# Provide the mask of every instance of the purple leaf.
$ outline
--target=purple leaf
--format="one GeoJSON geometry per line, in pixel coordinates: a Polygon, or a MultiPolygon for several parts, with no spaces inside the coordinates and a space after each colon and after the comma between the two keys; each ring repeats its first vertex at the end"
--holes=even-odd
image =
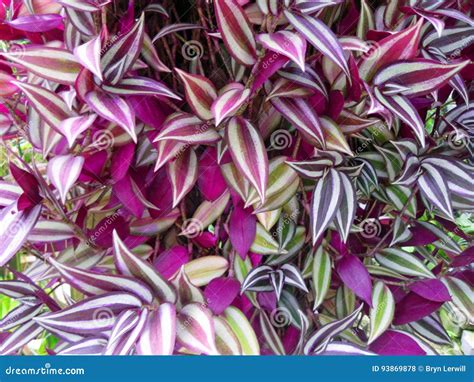
{"type": "Polygon", "coordinates": [[[436,311],[442,306],[444,302],[434,301],[425,298],[416,293],[411,292],[405,296],[402,300],[397,303],[393,322],[396,325],[401,325],[406,324],[410,322],[416,321],[427,316],[436,311]]]}
{"type": "Polygon", "coordinates": [[[9,21],[7,24],[16,29],[27,32],[47,32],[62,26],[63,21],[63,17],[58,14],[39,14],[37,15],[30,15],[19,17],[12,21],[9,21]]]}
{"type": "Polygon", "coordinates": [[[232,245],[242,259],[245,259],[250,248],[255,239],[256,231],[256,218],[251,208],[244,208],[242,202],[238,202],[234,205],[234,209],[231,215],[229,225],[229,235],[232,245]]]}
{"type": "Polygon", "coordinates": [[[216,315],[220,315],[232,303],[235,298],[239,293],[240,287],[240,283],[236,279],[228,277],[214,278],[206,287],[204,293],[209,309],[216,315]]]}
{"type": "Polygon", "coordinates": [[[380,355],[395,355],[399,356],[404,355],[426,355],[426,353],[414,339],[407,333],[396,330],[388,330],[371,344],[369,349],[374,352],[380,355]]]}
{"type": "Polygon", "coordinates": [[[451,297],[448,290],[444,284],[444,283],[437,279],[429,279],[417,281],[410,285],[410,290],[420,296],[426,299],[433,301],[442,302],[451,301],[451,297]]]}
{"type": "Polygon", "coordinates": [[[153,264],[159,273],[164,277],[168,279],[178,272],[182,265],[186,264],[190,259],[189,253],[186,247],[182,246],[175,246],[163,252],[154,260],[153,264]]]}
{"type": "Polygon", "coordinates": [[[372,306],[372,284],[370,276],[365,266],[358,257],[349,254],[343,257],[337,264],[337,272],[346,286],[350,288],[353,292],[370,306],[372,306]]]}

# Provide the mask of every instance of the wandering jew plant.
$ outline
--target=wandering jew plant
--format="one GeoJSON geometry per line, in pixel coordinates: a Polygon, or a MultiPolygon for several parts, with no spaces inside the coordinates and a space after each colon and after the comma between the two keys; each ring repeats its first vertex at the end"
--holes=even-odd
{"type": "Polygon", "coordinates": [[[3,0],[0,10],[0,133],[2,137],[0,195],[0,354],[53,354],[256,355],[383,354],[412,355],[459,353],[461,340],[473,328],[474,198],[474,22],[472,1],[404,0],[198,0],[194,1],[112,0],[3,0]]]}

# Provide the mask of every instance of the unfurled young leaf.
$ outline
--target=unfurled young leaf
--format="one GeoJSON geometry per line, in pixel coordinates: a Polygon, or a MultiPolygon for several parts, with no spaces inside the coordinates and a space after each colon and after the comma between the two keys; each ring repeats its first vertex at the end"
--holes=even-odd
{"type": "Polygon", "coordinates": [[[234,59],[244,65],[252,65],[257,61],[256,45],[255,38],[250,24],[244,11],[237,0],[216,0],[214,6],[217,20],[221,34],[227,49],[234,59]]]}

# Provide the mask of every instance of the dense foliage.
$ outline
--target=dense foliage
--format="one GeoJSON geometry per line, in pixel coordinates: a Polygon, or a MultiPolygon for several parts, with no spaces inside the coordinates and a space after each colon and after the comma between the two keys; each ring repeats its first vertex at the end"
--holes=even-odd
{"type": "Polygon", "coordinates": [[[99,354],[407,354],[458,353],[461,336],[474,324],[473,290],[474,128],[473,2],[466,0],[394,0],[370,2],[363,0],[201,0],[191,1],[2,0],[0,34],[0,133],[3,139],[3,177],[0,181],[0,216],[1,314],[0,353],[99,354]]]}

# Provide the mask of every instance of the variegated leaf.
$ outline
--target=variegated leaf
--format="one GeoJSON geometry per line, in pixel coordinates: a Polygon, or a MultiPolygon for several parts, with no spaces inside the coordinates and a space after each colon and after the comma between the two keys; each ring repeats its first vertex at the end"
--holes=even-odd
{"type": "Polygon", "coordinates": [[[48,329],[53,328],[67,333],[80,334],[86,335],[108,330],[112,328],[114,324],[116,316],[124,310],[137,308],[142,305],[141,300],[133,295],[126,293],[115,292],[89,298],[56,312],[47,313],[35,318],[34,321],[48,329]]]}
{"type": "Polygon", "coordinates": [[[136,344],[136,350],[137,354],[146,355],[172,355],[174,350],[176,335],[176,311],[174,305],[169,303],[164,303],[159,306],[157,310],[151,311],[148,317],[143,330],[136,344]]]}
{"type": "Polygon", "coordinates": [[[262,44],[265,48],[281,54],[289,58],[299,66],[304,73],[305,69],[306,40],[299,34],[291,31],[278,31],[278,32],[266,34],[259,34],[257,37],[257,41],[262,44]]]}
{"type": "Polygon", "coordinates": [[[197,180],[198,174],[198,161],[194,149],[188,149],[167,166],[167,172],[171,183],[173,195],[173,203],[172,208],[176,207],[186,195],[190,192],[197,180]]]}
{"type": "Polygon", "coordinates": [[[42,206],[38,205],[26,210],[18,211],[16,201],[11,204],[0,211],[0,266],[4,266],[16,253],[20,249],[27,239],[30,232],[36,223],[41,213],[42,206]]]}
{"type": "Polygon", "coordinates": [[[51,81],[67,85],[74,85],[80,70],[81,66],[72,53],[67,50],[58,48],[37,45],[23,48],[19,50],[6,53],[2,53],[3,56],[14,63],[23,67],[33,74],[51,81]]]}
{"type": "Polygon", "coordinates": [[[198,118],[190,114],[178,112],[173,114],[166,119],[160,132],[154,140],[153,142],[170,140],[192,144],[207,144],[214,143],[220,140],[220,136],[211,125],[202,121],[198,118]]]}
{"type": "Polygon", "coordinates": [[[324,351],[332,338],[338,334],[349,328],[353,325],[362,309],[363,305],[362,303],[357,309],[348,316],[339,320],[330,323],[323,326],[312,335],[310,337],[307,341],[304,347],[304,355],[314,354],[318,354],[324,351]]]}
{"type": "Polygon", "coordinates": [[[333,61],[341,68],[346,75],[350,78],[350,75],[346,60],[341,46],[337,38],[331,30],[320,20],[312,16],[306,15],[302,15],[285,11],[284,14],[292,26],[306,38],[306,40],[318,50],[333,61]]]}
{"type": "Polygon", "coordinates": [[[230,306],[225,310],[224,315],[226,321],[236,336],[241,346],[242,351],[242,355],[260,355],[260,347],[255,333],[251,325],[248,320],[245,316],[240,310],[235,307],[230,306]]]}
{"type": "Polygon", "coordinates": [[[174,288],[157,272],[153,266],[136,255],[129,250],[120,238],[115,229],[113,235],[115,263],[117,268],[122,274],[135,277],[143,281],[152,289],[159,300],[163,302],[169,302],[174,303],[176,300],[176,294],[174,288]]]}
{"type": "Polygon", "coordinates": [[[64,279],[76,289],[87,295],[98,295],[109,292],[127,292],[135,295],[141,299],[144,303],[151,303],[153,299],[152,291],[143,283],[130,277],[115,275],[110,275],[68,266],[50,258],[49,261],[59,272],[64,279]]]}
{"type": "Polygon", "coordinates": [[[214,117],[216,126],[218,125],[226,118],[234,115],[239,109],[248,99],[250,95],[250,89],[245,89],[244,86],[238,83],[233,84],[229,85],[229,89],[223,92],[216,98],[212,104],[211,109],[212,113],[214,117]]]}
{"type": "Polygon", "coordinates": [[[256,189],[259,195],[261,202],[265,202],[269,171],[267,152],[260,134],[250,122],[240,117],[234,117],[229,122],[226,129],[226,140],[234,163],[248,180],[256,189]]]}
{"type": "Polygon", "coordinates": [[[320,246],[316,251],[314,256],[312,274],[313,287],[315,296],[315,302],[314,300],[313,310],[316,310],[321,304],[324,300],[329,289],[331,278],[332,270],[331,259],[328,253],[320,246]]]}
{"type": "Polygon", "coordinates": [[[228,261],[224,257],[220,256],[204,256],[193,260],[184,265],[184,270],[191,283],[198,287],[206,285],[212,280],[223,275],[227,270],[229,266],[228,261]]]}
{"type": "Polygon", "coordinates": [[[252,29],[244,10],[242,8],[237,0],[215,0],[214,7],[219,29],[227,49],[235,60],[244,65],[252,65],[256,63],[257,59],[256,44],[252,29]]]}
{"type": "Polygon", "coordinates": [[[313,193],[311,209],[312,239],[314,245],[326,229],[336,215],[341,203],[343,185],[340,173],[336,170],[330,169],[317,183],[313,193]]]}
{"type": "Polygon", "coordinates": [[[220,355],[242,355],[242,351],[240,343],[232,330],[230,326],[223,317],[213,317],[214,322],[215,334],[216,339],[215,340],[216,347],[220,355]]]}
{"type": "Polygon", "coordinates": [[[324,149],[325,147],[324,134],[323,133],[320,121],[316,113],[305,99],[297,98],[293,99],[289,98],[272,98],[271,101],[272,105],[296,128],[303,134],[317,141],[324,149]]]}
{"type": "Polygon", "coordinates": [[[99,91],[92,91],[87,94],[86,97],[87,104],[100,116],[110,121],[115,123],[124,129],[133,140],[135,142],[137,142],[137,138],[135,130],[135,115],[134,111],[125,100],[115,95],[114,95],[99,91]]]}
{"type": "Polygon", "coordinates": [[[440,88],[450,80],[455,75],[468,65],[470,61],[464,61],[460,63],[450,64],[444,64],[437,61],[424,59],[417,59],[413,60],[396,62],[385,67],[376,74],[373,81],[375,85],[380,87],[384,93],[384,86],[398,85],[403,87],[399,94],[406,96],[418,96],[426,94],[440,88]]]}
{"type": "Polygon", "coordinates": [[[369,344],[379,337],[390,325],[393,319],[395,308],[395,301],[389,288],[381,281],[377,281],[374,285],[372,293],[372,300],[373,306],[370,310],[370,335],[368,341],[369,344]]]}
{"type": "Polygon", "coordinates": [[[197,303],[191,303],[182,308],[178,316],[177,323],[177,331],[176,338],[178,343],[190,351],[198,354],[213,355],[217,355],[218,352],[215,346],[215,336],[214,323],[211,312],[201,304],[197,303]]]}
{"type": "Polygon", "coordinates": [[[382,250],[375,255],[376,260],[383,266],[399,273],[403,275],[427,278],[434,278],[434,275],[428,269],[415,255],[399,249],[392,248],[388,248],[382,250]]]}
{"type": "Polygon", "coordinates": [[[51,159],[48,164],[48,178],[58,191],[62,202],[64,205],[68,193],[80,175],[84,162],[84,157],[80,156],[66,155],[60,155],[62,156],[57,156],[51,159]]]}
{"type": "Polygon", "coordinates": [[[184,85],[187,102],[197,116],[203,120],[209,120],[213,118],[211,110],[212,105],[217,96],[217,91],[211,81],[205,77],[200,75],[190,74],[176,68],[176,71],[184,85]]]}

